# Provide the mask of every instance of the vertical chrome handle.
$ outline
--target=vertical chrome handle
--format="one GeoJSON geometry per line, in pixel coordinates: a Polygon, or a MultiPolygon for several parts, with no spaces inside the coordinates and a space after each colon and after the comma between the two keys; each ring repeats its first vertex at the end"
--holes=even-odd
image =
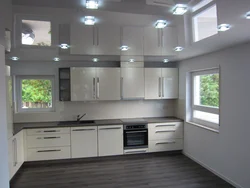
{"type": "Polygon", "coordinates": [[[157,29],[158,41],[158,47],[160,47],[160,31],[161,30],[157,29]]]}
{"type": "Polygon", "coordinates": [[[97,81],[97,90],[96,88],[97,92],[97,99],[99,99],[100,95],[100,80],[98,76],[97,81]]]}
{"type": "Polygon", "coordinates": [[[159,77],[159,97],[161,97],[161,77],[159,77]]]}
{"type": "Polygon", "coordinates": [[[93,78],[93,99],[95,99],[96,95],[96,80],[97,79],[93,78]]]}
{"type": "Polygon", "coordinates": [[[121,77],[121,87],[120,85],[121,89],[121,99],[123,99],[123,77],[121,77]]]}
{"type": "Polygon", "coordinates": [[[163,49],[164,45],[164,40],[163,29],[161,29],[161,46],[163,49]]]}
{"type": "Polygon", "coordinates": [[[93,45],[95,45],[95,27],[93,27],[93,45]]]}
{"type": "Polygon", "coordinates": [[[166,78],[162,77],[162,97],[165,97],[165,79],[166,78]]]}
{"type": "Polygon", "coordinates": [[[99,28],[97,26],[97,46],[99,46],[99,28]]]}

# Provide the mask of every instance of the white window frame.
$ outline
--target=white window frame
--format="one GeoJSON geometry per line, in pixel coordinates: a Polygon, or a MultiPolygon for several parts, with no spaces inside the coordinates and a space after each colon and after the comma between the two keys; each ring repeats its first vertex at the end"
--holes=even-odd
{"type": "Polygon", "coordinates": [[[15,88],[16,102],[17,104],[16,109],[17,113],[27,113],[44,112],[54,112],[55,110],[55,77],[53,76],[16,76],[15,88]],[[26,80],[27,79],[35,79],[50,80],[52,85],[52,107],[50,108],[31,108],[23,109],[22,106],[22,80],[26,80]]]}
{"type": "MultiPolygon", "coordinates": [[[[195,89],[197,89],[198,89],[196,84],[195,83],[195,76],[199,76],[211,74],[219,74],[219,102],[220,100],[220,68],[214,68],[210,69],[202,70],[191,72],[191,81],[190,85],[191,87],[190,92],[191,90],[191,111],[190,115],[191,115],[190,119],[193,123],[201,125],[205,127],[210,128],[217,130],[219,129],[220,123],[220,104],[218,108],[216,107],[200,105],[199,106],[195,100],[196,99],[197,101],[197,97],[195,97],[196,91],[195,93],[195,89]],[[202,119],[194,118],[194,111],[199,111],[207,113],[215,114],[219,116],[219,124],[208,121],[202,119]],[[196,88],[195,87],[196,85],[196,88]]],[[[199,88],[199,85],[198,86],[199,88]]]]}
{"type": "MultiPolygon", "coordinates": [[[[192,35],[192,43],[195,43],[203,40],[216,35],[219,33],[217,31],[217,34],[204,38],[200,40],[197,40],[196,42],[196,36],[195,36],[197,31],[197,27],[194,23],[194,20],[196,16],[213,7],[213,6],[217,6],[216,1],[217,0],[213,0],[208,3],[202,6],[196,10],[191,13],[190,16],[190,22],[192,26],[191,25],[192,33],[191,31],[192,35]]],[[[217,23],[218,21],[218,12],[217,14],[217,23]]],[[[198,4],[194,5],[195,6],[198,4]]]]}

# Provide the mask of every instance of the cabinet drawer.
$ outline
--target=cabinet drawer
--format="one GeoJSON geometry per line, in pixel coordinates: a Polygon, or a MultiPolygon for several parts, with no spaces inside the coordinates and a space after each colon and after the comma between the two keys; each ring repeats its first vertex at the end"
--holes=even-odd
{"type": "Polygon", "coordinates": [[[149,141],[149,152],[154,152],[167,151],[182,150],[183,148],[183,139],[171,139],[169,140],[152,141],[149,141]]]}
{"type": "Polygon", "coordinates": [[[69,134],[70,132],[70,128],[46,128],[44,129],[29,129],[27,130],[27,134],[28,136],[33,135],[40,135],[47,134],[45,135],[52,134],[69,134]]]}
{"type": "Polygon", "coordinates": [[[70,158],[70,147],[53,147],[51,148],[42,148],[28,149],[27,152],[27,157],[28,161],[34,161],[47,160],[64,159],[70,158]]]}
{"type": "Polygon", "coordinates": [[[65,146],[70,146],[70,134],[50,134],[48,135],[39,135],[27,136],[27,147],[30,148],[48,147],[65,146]]]}
{"type": "Polygon", "coordinates": [[[150,124],[149,127],[149,140],[153,141],[156,140],[162,140],[178,138],[183,138],[183,123],[166,123],[162,124],[163,123],[159,124],[150,124]]]}

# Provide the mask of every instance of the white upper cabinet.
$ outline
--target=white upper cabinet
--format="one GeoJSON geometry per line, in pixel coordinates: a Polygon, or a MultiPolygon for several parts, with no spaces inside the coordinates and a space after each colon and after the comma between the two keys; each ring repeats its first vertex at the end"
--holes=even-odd
{"type": "Polygon", "coordinates": [[[96,95],[96,77],[95,79],[96,73],[96,68],[77,68],[73,67],[72,69],[71,67],[71,101],[88,101],[95,100],[96,98],[95,93],[96,95]]]}
{"type": "Polygon", "coordinates": [[[162,98],[165,99],[174,99],[178,98],[179,90],[179,86],[178,69],[176,68],[163,68],[162,71],[162,98]]]}
{"type": "Polygon", "coordinates": [[[178,69],[176,68],[146,68],[145,71],[145,99],[174,99],[178,98],[178,73],[178,69]]]}
{"type": "Polygon", "coordinates": [[[122,30],[122,44],[120,45],[124,45],[129,47],[129,50],[127,51],[122,51],[121,54],[124,55],[142,55],[144,54],[143,49],[143,39],[144,41],[143,32],[143,28],[141,27],[135,27],[129,26],[127,27],[123,27],[122,30]]]}
{"type": "Polygon", "coordinates": [[[146,68],[145,71],[145,99],[161,99],[162,93],[161,87],[162,69],[160,68],[146,68]]]}
{"type": "Polygon", "coordinates": [[[151,56],[161,56],[162,54],[162,50],[161,43],[160,39],[161,39],[160,31],[162,30],[158,29],[157,29],[153,27],[147,27],[145,28],[144,29],[144,55],[151,56]]]}
{"type": "Polygon", "coordinates": [[[71,48],[70,48],[72,56],[73,55],[95,55],[95,50],[94,31],[94,27],[92,26],[86,26],[83,24],[73,23],[75,24],[71,24],[70,38],[71,48]]]}
{"type": "Polygon", "coordinates": [[[6,70],[8,73],[6,75],[6,102],[7,100],[6,104],[7,120],[7,127],[8,135],[8,139],[12,137],[13,135],[13,107],[12,90],[12,79],[10,75],[10,67],[6,66],[6,70]]]}
{"type": "Polygon", "coordinates": [[[177,45],[178,47],[178,40],[177,31],[175,27],[166,27],[162,29],[158,29],[151,27],[147,27],[145,28],[144,29],[144,55],[149,56],[171,56],[176,55],[176,51],[175,53],[174,49],[177,45]]]}
{"type": "Polygon", "coordinates": [[[120,88],[120,80],[121,72],[120,68],[97,68],[96,75],[96,94],[96,99],[99,100],[119,100],[121,99],[120,88]]]}
{"type": "Polygon", "coordinates": [[[165,56],[170,56],[177,55],[177,52],[174,51],[174,48],[178,46],[178,40],[177,29],[174,27],[164,27],[166,28],[162,29],[162,55],[165,56]]]}
{"type": "Polygon", "coordinates": [[[142,99],[145,97],[145,93],[144,74],[144,68],[122,68],[121,71],[121,85],[122,83],[121,90],[121,95],[122,99],[142,99]]]}
{"type": "Polygon", "coordinates": [[[121,52],[120,51],[121,42],[120,38],[121,34],[121,27],[119,26],[98,26],[94,28],[95,30],[95,41],[96,49],[95,54],[98,55],[120,55],[121,52]]]}

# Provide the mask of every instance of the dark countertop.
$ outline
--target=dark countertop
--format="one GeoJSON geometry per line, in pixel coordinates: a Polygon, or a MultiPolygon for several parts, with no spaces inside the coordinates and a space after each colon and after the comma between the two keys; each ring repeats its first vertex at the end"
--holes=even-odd
{"type": "MultiPolygon", "coordinates": [[[[66,124],[68,123],[59,124],[59,122],[42,122],[24,123],[15,123],[14,126],[14,135],[24,129],[28,129],[47,128],[57,128],[70,127],[74,127],[93,126],[112,125],[123,125],[123,124],[122,120],[118,119],[112,119],[110,120],[95,120],[94,123],[84,124],[85,125],[73,124],[66,124]]],[[[143,119],[148,123],[155,123],[174,122],[182,122],[184,121],[180,119],[175,117],[155,117],[151,118],[140,118],[143,119]]],[[[128,118],[127,120],[133,120],[128,118]]]]}

